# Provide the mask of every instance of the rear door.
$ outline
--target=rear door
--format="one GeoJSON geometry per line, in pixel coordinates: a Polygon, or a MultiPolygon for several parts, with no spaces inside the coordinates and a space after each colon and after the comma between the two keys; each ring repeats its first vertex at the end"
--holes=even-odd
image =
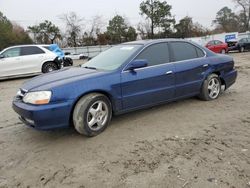
{"type": "Polygon", "coordinates": [[[190,43],[186,42],[181,42],[177,41],[179,42],[171,42],[171,47],[172,61],[174,61],[175,67],[176,90],[176,98],[191,96],[199,93],[203,80],[204,76],[204,72],[209,68],[209,62],[207,58],[205,58],[205,53],[201,49],[190,43]]]}
{"type": "Polygon", "coordinates": [[[221,53],[223,48],[224,48],[224,46],[222,42],[217,40],[215,42],[215,47],[214,48],[216,53],[221,53]]]}
{"type": "Polygon", "coordinates": [[[122,101],[124,110],[134,109],[149,105],[158,103],[169,100],[174,98],[175,90],[175,82],[174,67],[173,63],[170,63],[169,49],[167,43],[158,43],[150,46],[143,50],[135,59],[146,59],[149,63],[147,67],[137,69],[134,71],[123,71],[121,74],[122,101]]]}
{"type": "Polygon", "coordinates": [[[24,46],[26,47],[21,47],[21,62],[23,66],[23,72],[28,73],[42,72],[41,71],[41,63],[43,59],[43,57],[45,53],[43,50],[36,46],[24,46]]]}
{"type": "Polygon", "coordinates": [[[206,47],[210,50],[214,52],[215,52],[214,49],[215,51],[214,47],[215,48],[214,44],[215,46],[214,42],[215,41],[210,41],[207,45],[206,47]]]}
{"type": "Polygon", "coordinates": [[[20,47],[14,47],[6,50],[1,53],[1,54],[5,57],[0,59],[0,77],[16,75],[22,74],[22,72],[20,71],[22,68],[20,53],[20,47]]]}

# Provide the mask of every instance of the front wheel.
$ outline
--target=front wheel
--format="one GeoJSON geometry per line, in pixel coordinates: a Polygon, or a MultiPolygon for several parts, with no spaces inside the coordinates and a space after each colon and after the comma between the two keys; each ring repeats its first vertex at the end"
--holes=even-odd
{"type": "Polygon", "coordinates": [[[89,137],[98,135],[99,134],[104,131],[110,122],[112,115],[112,109],[111,104],[108,98],[104,95],[97,93],[93,93],[85,96],[80,99],[77,103],[74,109],[73,114],[73,123],[76,130],[79,133],[89,137]]]}
{"type": "Polygon", "coordinates": [[[221,90],[221,82],[219,76],[216,74],[212,74],[207,77],[207,78],[204,82],[202,86],[201,92],[200,94],[200,98],[207,101],[213,100],[218,98],[220,94],[221,90]]]}
{"type": "Polygon", "coordinates": [[[56,63],[52,62],[49,62],[45,63],[42,67],[42,72],[45,73],[51,72],[57,70],[58,70],[58,65],[57,67],[56,63]]]}

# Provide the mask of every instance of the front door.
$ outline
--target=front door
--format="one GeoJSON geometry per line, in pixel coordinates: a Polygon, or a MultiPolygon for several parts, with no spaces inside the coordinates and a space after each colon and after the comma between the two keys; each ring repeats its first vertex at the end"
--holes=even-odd
{"type": "Polygon", "coordinates": [[[166,43],[158,43],[150,46],[144,49],[135,59],[146,59],[149,63],[147,67],[137,69],[133,71],[123,71],[121,74],[121,82],[122,94],[123,110],[127,110],[139,108],[150,105],[159,103],[174,98],[175,92],[175,75],[174,64],[170,63],[168,44],[166,43]]]}

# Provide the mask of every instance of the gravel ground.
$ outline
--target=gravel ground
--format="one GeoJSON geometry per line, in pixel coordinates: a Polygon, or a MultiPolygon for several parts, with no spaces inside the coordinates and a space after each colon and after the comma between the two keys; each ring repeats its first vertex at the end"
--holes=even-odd
{"type": "Polygon", "coordinates": [[[11,107],[12,97],[16,94],[17,90],[26,79],[19,79],[0,82],[0,181],[0,187],[98,187],[158,187],[209,188],[213,187],[224,188],[250,188],[250,182],[250,58],[250,53],[235,53],[230,55],[234,56],[237,68],[239,72],[237,83],[223,93],[217,101],[205,102],[193,98],[119,116],[113,118],[111,124],[103,134],[93,138],[87,138],[78,134],[72,129],[67,129],[44,132],[37,131],[27,127],[21,123],[11,107]]]}

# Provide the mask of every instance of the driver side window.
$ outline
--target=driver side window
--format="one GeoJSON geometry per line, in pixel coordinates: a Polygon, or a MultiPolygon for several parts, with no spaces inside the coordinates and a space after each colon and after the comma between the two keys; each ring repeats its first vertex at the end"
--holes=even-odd
{"type": "Polygon", "coordinates": [[[2,54],[5,58],[12,57],[16,57],[20,56],[20,48],[18,47],[14,48],[12,48],[7,50],[2,53],[2,54]]]}

